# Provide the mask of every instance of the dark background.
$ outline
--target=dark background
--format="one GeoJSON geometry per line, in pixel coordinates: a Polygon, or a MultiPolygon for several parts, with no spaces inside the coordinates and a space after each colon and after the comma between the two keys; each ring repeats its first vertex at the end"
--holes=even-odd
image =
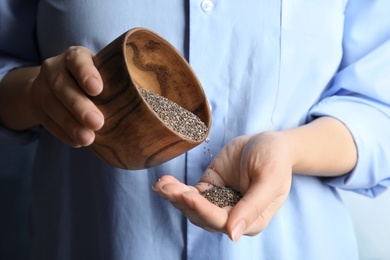
{"type": "Polygon", "coordinates": [[[0,144],[0,259],[5,260],[23,260],[28,259],[30,234],[29,233],[30,226],[29,224],[30,218],[29,214],[30,208],[30,185],[32,164],[36,143],[26,145],[6,145],[0,144]]]}

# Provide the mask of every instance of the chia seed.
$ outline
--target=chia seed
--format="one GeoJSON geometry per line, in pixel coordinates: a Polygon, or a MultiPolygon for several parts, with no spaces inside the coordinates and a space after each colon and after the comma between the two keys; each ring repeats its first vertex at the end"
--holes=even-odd
{"type": "Polygon", "coordinates": [[[211,188],[200,193],[203,196],[208,200],[214,204],[221,208],[228,206],[235,206],[242,197],[242,196],[239,191],[236,190],[229,187],[221,187],[215,186],[211,188]]]}
{"type": "Polygon", "coordinates": [[[145,89],[139,87],[138,89],[143,97],[162,121],[168,127],[182,136],[188,139],[195,141],[199,141],[204,139],[207,133],[208,129],[204,122],[200,120],[200,118],[193,113],[182,107],[177,104],[169,99],[145,89]]]}

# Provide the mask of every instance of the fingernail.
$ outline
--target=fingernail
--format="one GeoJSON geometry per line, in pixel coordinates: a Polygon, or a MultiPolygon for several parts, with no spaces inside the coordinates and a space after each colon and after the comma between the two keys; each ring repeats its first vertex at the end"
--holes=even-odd
{"type": "Polygon", "coordinates": [[[165,185],[161,187],[160,190],[166,197],[170,202],[176,202],[176,200],[172,192],[168,191],[165,189],[164,188],[165,185]]]}
{"type": "Polygon", "coordinates": [[[91,110],[85,113],[87,114],[84,115],[84,119],[87,125],[93,129],[91,130],[98,130],[102,127],[104,123],[104,119],[101,114],[93,110],[91,110]]]}
{"type": "Polygon", "coordinates": [[[160,190],[165,194],[173,194],[165,189],[164,188],[165,185],[161,187],[160,190]]]}
{"type": "Polygon", "coordinates": [[[160,191],[160,189],[158,189],[155,187],[157,184],[157,183],[159,180],[153,185],[152,184],[152,189],[155,191],[160,191]]]}
{"type": "Polygon", "coordinates": [[[245,231],[246,229],[246,224],[244,220],[242,219],[240,219],[235,225],[232,230],[232,240],[235,242],[240,238],[245,231]]]}

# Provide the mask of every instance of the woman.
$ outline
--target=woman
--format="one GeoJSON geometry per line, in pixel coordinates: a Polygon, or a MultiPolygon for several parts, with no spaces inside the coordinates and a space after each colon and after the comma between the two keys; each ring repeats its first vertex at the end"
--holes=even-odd
{"type": "Polygon", "coordinates": [[[39,130],[39,141],[32,185],[32,259],[358,259],[357,247],[352,226],[347,212],[337,193],[337,187],[373,196],[385,191],[389,178],[389,163],[385,158],[389,155],[390,99],[388,84],[390,23],[384,11],[390,4],[386,1],[247,1],[241,2],[219,1],[120,1],[114,4],[107,1],[63,1],[50,0],[34,1],[11,0],[1,4],[1,61],[0,115],[4,140],[30,138],[39,130]],[[147,170],[127,171],[111,167],[92,155],[86,147],[94,141],[94,134],[104,123],[103,115],[85,95],[98,95],[104,87],[91,59],[94,54],[126,30],[139,26],[146,27],[155,31],[172,43],[187,59],[202,83],[212,108],[213,117],[208,148],[215,157],[211,162],[202,145],[169,162],[147,170]],[[210,183],[239,189],[244,198],[234,207],[221,209],[205,200],[197,191],[208,188],[210,183]],[[169,202],[182,211],[188,220],[171,206],[169,202]]]}

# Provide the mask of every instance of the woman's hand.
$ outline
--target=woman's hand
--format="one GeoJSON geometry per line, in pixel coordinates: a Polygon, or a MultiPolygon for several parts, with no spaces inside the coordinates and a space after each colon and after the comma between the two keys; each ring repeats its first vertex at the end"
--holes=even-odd
{"type": "Polygon", "coordinates": [[[92,60],[93,54],[85,47],[71,47],[60,55],[45,60],[41,67],[16,69],[7,74],[2,83],[2,93],[4,100],[1,117],[3,124],[14,130],[24,130],[40,123],[54,135],[65,143],[73,147],[77,147],[90,145],[94,140],[95,136],[94,132],[102,127],[104,123],[104,116],[88,97],[87,95],[95,96],[101,93],[103,86],[102,79],[92,60]],[[7,113],[7,111],[14,111],[18,114],[7,113]]]}
{"type": "Polygon", "coordinates": [[[252,136],[242,136],[235,139],[226,145],[217,156],[205,172],[198,184],[194,187],[184,185],[171,176],[164,176],[152,187],[158,194],[167,199],[187,216],[191,222],[207,230],[226,233],[234,241],[238,240],[241,235],[255,235],[264,230],[271,219],[282,205],[288,195],[292,180],[292,172],[297,173],[318,176],[338,176],[350,172],[354,167],[357,161],[357,150],[353,138],[346,126],[335,118],[327,117],[321,117],[305,125],[289,130],[278,132],[267,132],[252,136]],[[227,186],[240,191],[243,197],[234,207],[219,208],[203,197],[198,193],[213,186],[227,186]]]}
{"type": "Polygon", "coordinates": [[[70,47],[67,51],[60,55],[46,60],[41,67],[39,74],[33,83],[31,88],[32,106],[36,119],[53,134],[64,142],[74,147],[85,146],[91,144],[94,140],[94,131],[100,129],[104,122],[104,118],[102,114],[87,96],[87,94],[93,96],[98,95],[102,90],[102,80],[98,71],[93,63],[92,54],[89,50],[83,47],[70,47]]]}
{"type": "Polygon", "coordinates": [[[175,207],[188,217],[191,222],[198,226],[210,231],[227,233],[233,241],[237,241],[241,235],[256,235],[264,229],[283,203],[289,192],[292,176],[292,165],[288,147],[280,134],[270,132],[252,136],[241,136],[228,143],[221,151],[206,170],[203,176],[195,187],[187,186],[181,183],[172,176],[164,176],[153,187],[158,194],[172,202],[175,207]],[[203,197],[200,192],[215,186],[228,186],[240,191],[243,197],[234,207],[228,207],[220,208],[203,197]]]}

